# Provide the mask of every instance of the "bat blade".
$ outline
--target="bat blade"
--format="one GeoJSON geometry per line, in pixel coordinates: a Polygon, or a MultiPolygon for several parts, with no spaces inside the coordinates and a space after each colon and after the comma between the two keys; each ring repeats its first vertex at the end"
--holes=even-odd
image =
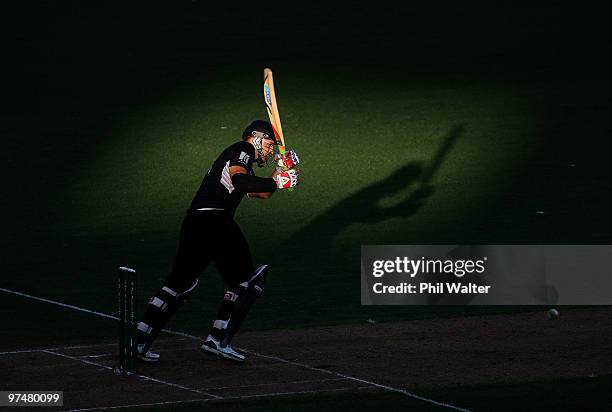
{"type": "Polygon", "coordinates": [[[273,77],[273,73],[271,69],[265,67],[264,72],[264,98],[269,119],[277,138],[280,142],[279,151],[281,154],[285,152],[285,142],[275,93],[273,77]]]}

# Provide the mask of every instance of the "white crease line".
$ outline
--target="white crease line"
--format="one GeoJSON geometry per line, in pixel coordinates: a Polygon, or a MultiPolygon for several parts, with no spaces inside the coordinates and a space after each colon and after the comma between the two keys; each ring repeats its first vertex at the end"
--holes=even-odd
{"type": "MultiPolygon", "coordinates": [[[[408,391],[380,384],[329,370],[318,368],[305,364],[286,360],[275,356],[265,355],[254,352],[248,352],[258,356],[276,360],[284,363],[302,367],[308,369],[326,373],[341,377],[358,382],[364,383],[369,385],[405,395],[412,398],[431,403],[443,407],[463,412],[470,412],[469,410],[445,403],[436,401],[435,400],[420,396],[408,391]]],[[[239,349],[247,352],[244,349],[239,349]]]]}
{"type": "Polygon", "coordinates": [[[117,346],[117,343],[106,343],[104,344],[78,345],[58,347],[32,349],[30,349],[11,351],[0,352],[0,356],[3,355],[18,354],[29,353],[42,352],[46,350],[54,351],[61,350],[83,349],[100,347],[105,346],[117,346]]]}
{"type": "MultiPolygon", "coordinates": [[[[63,350],[82,349],[86,349],[97,348],[103,346],[117,346],[117,343],[93,343],[89,345],[81,345],[59,346],[52,348],[43,348],[25,349],[8,351],[4,352],[0,352],[0,356],[3,355],[14,355],[22,353],[28,353],[41,352],[47,350],[63,350]]],[[[199,339],[195,336],[189,335],[182,338],[184,339],[179,338],[173,339],[172,342],[177,341],[199,339]]],[[[158,351],[159,352],[169,351],[186,350],[193,350],[193,348],[182,348],[178,349],[170,348],[165,348],[158,351]]],[[[168,329],[164,329],[164,332],[171,334],[179,334],[184,335],[184,332],[178,332],[168,329]]]]}
{"type": "Polygon", "coordinates": [[[0,288],[0,291],[20,296],[29,298],[35,300],[57,305],[59,306],[68,308],[83,312],[97,315],[102,317],[111,319],[118,320],[118,318],[104,313],[86,309],[82,308],[72,305],[66,304],[48,299],[38,297],[20,292],[11,290],[10,289],[0,288]]]}
{"type": "MultiPolygon", "coordinates": [[[[202,395],[208,396],[217,399],[223,399],[223,397],[202,391],[177,384],[165,381],[147,376],[139,374],[134,374],[134,376],[150,381],[181,389],[202,395]]],[[[44,350],[43,352],[54,355],[70,359],[77,361],[109,370],[114,371],[112,367],[95,362],[86,360],[81,358],[63,354],[47,350],[44,350]]]]}
{"type": "Polygon", "coordinates": [[[265,397],[288,396],[292,395],[311,394],[330,392],[347,391],[359,389],[372,389],[372,386],[363,386],[361,387],[354,387],[305,391],[300,391],[280,392],[261,394],[247,395],[227,397],[220,399],[198,399],[184,400],[160,402],[156,403],[136,404],[102,407],[95,407],[89,408],[68,410],[67,412],[80,412],[100,410],[106,410],[128,408],[175,404],[200,402],[202,403],[209,402],[226,401],[265,397]]]}
{"type": "MultiPolygon", "coordinates": [[[[326,373],[345,378],[394,392],[399,393],[412,398],[462,412],[470,412],[469,410],[420,396],[408,391],[384,385],[336,372],[318,368],[308,365],[286,360],[275,356],[265,355],[239,348],[242,351],[264,358],[276,360],[280,362],[302,367],[308,369],[326,373]]],[[[29,295],[24,293],[13,291],[8,289],[0,288],[0,291],[2,291],[37,300],[69,308],[80,311],[97,315],[107,318],[118,320],[118,318],[110,315],[81,308],[73,305],[69,305],[54,301],[29,295]]],[[[164,332],[180,336],[187,337],[200,340],[200,338],[186,333],[163,329],[164,332]]]]}
{"type": "Polygon", "coordinates": [[[40,352],[42,352],[56,356],[62,357],[77,361],[94,366],[95,366],[109,370],[113,370],[113,368],[96,362],[90,361],[80,358],[74,357],[72,356],[59,353],[49,350],[43,350],[40,352]]]}
{"type": "MultiPolygon", "coordinates": [[[[20,296],[29,298],[35,300],[40,301],[83,312],[95,315],[114,320],[119,320],[119,318],[115,316],[110,315],[100,312],[82,308],[77,306],[72,305],[63,303],[48,299],[38,297],[24,293],[3,288],[0,288],[0,291],[20,296]]],[[[164,332],[175,335],[180,336],[191,338],[195,338],[194,336],[186,333],[171,330],[167,329],[163,329],[164,332]]]]}
{"type": "Polygon", "coordinates": [[[0,352],[0,356],[3,355],[21,354],[32,353],[41,352],[45,350],[43,349],[31,349],[29,350],[18,350],[14,351],[0,352]]]}
{"type": "MultiPolygon", "coordinates": [[[[119,344],[115,343],[100,343],[96,344],[92,344],[76,345],[65,346],[54,348],[57,349],[67,350],[72,349],[84,349],[97,347],[104,346],[116,346],[119,344]]],[[[193,336],[189,335],[183,339],[177,338],[172,341],[172,342],[176,341],[191,340],[193,339],[193,336]]],[[[167,333],[171,333],[176,332],[170,330],[164,329],[167,333]]],[[[48,349],[50,348],[42,348],[44,349],[48,349]]],[[[183,332],[179,332],[177,333],[181,333],[183,332]]]]}
{"type": "MultiPolygon", "coordinates": [[[[103,343],[93,344],[75,345],[65,346],[54,348],[44,348],[42,349],[57,350],[85,349],[105,346],[116,346],[119,344],[115,343],[103,343]]],[[[184,339],[178,338],[174,339],[173,341],[193,340],[193,336],[189,335],[189,336],[182,338],[184,339]]],[[[176,332],[170,330],[164,329],[165,332],[170,333],[176,332]]],[[[182,333],[181,331],[176,333],[182,333]]]]}
{"type": "Polygon", "coordinates": [[[107,353],[106,354],[92,355],[78,356],[82,359],[83,358],[98,358],[111,356],[114,354],[107,353]]]}
{"type": "Polygon", "coordinates": [[[240,389],[244,388],[265,386],[280,385],[292,384],[313,383],[319,383],[333,381],[347,380],[347,378],[329,378],[325,379],[321,379],[303,380],[284,382],[277,382],[257,384],[247,385],[232,386],[214,387],[204,387],[198,389],[205,390],[211,390],[234,389],[240,389]]]}
{"type": "MultiPolygon", "coordinates": [[[[326,392],[347,391],[358,389],[372,389],[372,386],[361,386],[359,387],[350,387],[342,388],[326,389],[314,390],[294,391],[278,392],[258,394],[236,396],[235,399],[243,399],[264,397],[283,396],[290,395],[309,394],[313,394],[326,392]]],[[[229,400],[233,399],[232,397],[228,397],[223,400],[229,400]]]]}
{"type": "MultiPolygon", "coordinates": [[[[4,355],[21,354],[31,353],[42,352],[46,350],[53,351],[65,350],[82,349],[88,349],[109,346],[118,346],[118,343],[102,343],[98,344],[78,345],[44,348],[29,349],[10,351],[0,352],[0,356],[4,355]]],[[[177,351],[189,350],[193,350],[193,347],[189,348],[177,348],[179,349],[171,348],[157,349],[156,352],[177,351]]],[[[192,335],[189,335],[182,338],[176,338],[171,342],[178,341],[184,341],[197,339],[201,339],[192,335]]],[[[164,332],[171,334],[179,333],[183,334],[185,333],[164,329],[164,332]]],[[[87,357],[85,354],[81,357],[87,357]]],[[[95,354],[90,356],[96,356],[95,354]]]]}
{"type": "Polygon", "coordinates": [[[142,407],[155,406],[166,405],[170,405],[184,403],[203,402],[207,400],[203,399],[191,399],[189,400],[169,401],[153,403],[135,404],[115,406],[99,407],[76,409],[67,410],[66,412],[81,412],[99,410],[108,410],[125,408],[142,407]]]}

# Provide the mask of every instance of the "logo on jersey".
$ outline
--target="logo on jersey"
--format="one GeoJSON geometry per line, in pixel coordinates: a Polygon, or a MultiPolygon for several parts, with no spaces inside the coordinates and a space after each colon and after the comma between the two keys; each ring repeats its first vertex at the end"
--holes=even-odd
{"type": "Polygon", "coordinates": [[[245,152],[241,152],[239,157],[238,161],[246,166],[248,166],[250,158],[250,156],[245,152]]]}

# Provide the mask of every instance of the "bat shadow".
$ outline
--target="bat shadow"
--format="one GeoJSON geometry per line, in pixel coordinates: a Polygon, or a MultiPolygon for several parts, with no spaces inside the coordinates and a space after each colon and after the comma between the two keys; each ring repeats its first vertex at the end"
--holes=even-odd
{"type": "Polygon", "coordinates": [[[336,203],[291,236],[288,244],[299,244],[305,239],[316,239],[316,245],[318,259],[325,259],[339,233],[354,223],[376,224],[397,217],[406,218],[416,214],[434,192],[432,181],[437,172],[459,137],[464,133],[463,125],[458,125],[445,135],[431,160],[427,163],[410,161],[386,178],[369,185],[336,203]]]}

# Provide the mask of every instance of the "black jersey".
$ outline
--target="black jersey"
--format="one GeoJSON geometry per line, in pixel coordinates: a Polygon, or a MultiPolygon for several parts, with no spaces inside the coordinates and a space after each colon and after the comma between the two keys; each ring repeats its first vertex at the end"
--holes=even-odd
{"type": "Polygon", "coordinates": [[[230,176],[229,169],[232,166],[241,166],[245,168],[249,174],[255,175],[252,167],[255,156],[255,150],[252,144],[245,141],[239,141],[225,149],[215,161],[212,167],[206,174],[197,193],[194,198],[189,209],[190,213],[197,210],[224,210],[232,217],[242,198],[247,194],[238,190],[234,187],[230,176]]]}

